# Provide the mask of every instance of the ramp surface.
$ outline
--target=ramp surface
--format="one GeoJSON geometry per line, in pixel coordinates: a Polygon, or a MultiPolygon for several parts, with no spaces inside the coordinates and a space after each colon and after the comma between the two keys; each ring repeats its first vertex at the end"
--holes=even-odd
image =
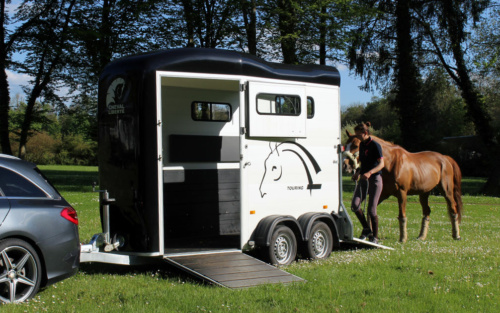
{"type": "Polygon", "coordinates": [[[345,242],[354,244],[358,244],[370,246],[383,249],[390,250],[394,250],[394,248],[386,246],[380,244],[376,244],[371,242],[367,240],[362,240],[357,238],[353,238],[351,242],[351,240],[347,241],[343,241],[345,242]]]}
{"type": "Polygon", "coordinates": [[[245,288],[264,284],[283,283],[287,283],[299,281],[304,281],[302,278],[295,276],[243,253],[239,252],[227,252],[221,253],[175,256],[164,256],[165,261],[191,274],[208,282],[221,286],[229,288],[245,288]]]}

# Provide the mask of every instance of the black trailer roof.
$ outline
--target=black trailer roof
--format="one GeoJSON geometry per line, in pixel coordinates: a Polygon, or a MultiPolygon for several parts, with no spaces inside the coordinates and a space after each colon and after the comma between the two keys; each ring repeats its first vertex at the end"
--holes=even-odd
{"type": "Polygon", "coordinates": [[[147,76],[150,72],[163,71],[169,71],[222,74],[240,75],[296,81],[340,86],[340,75],[338,71],[335,67],[311,64],[305,65],[291,65],[268,62],[249,54],[238,52],[225,50],[198,48],[184,48],[178,49],[164,50],[121,58],[110,63],[106,68],[103,75],[127,71],[127,69],[133,70],[142,69],[147,76]]]}

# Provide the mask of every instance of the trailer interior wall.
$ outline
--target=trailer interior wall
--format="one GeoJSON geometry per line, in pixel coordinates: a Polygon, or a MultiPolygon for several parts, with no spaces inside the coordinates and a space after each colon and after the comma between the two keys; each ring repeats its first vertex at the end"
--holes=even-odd
{"type": "Polygon", "coordinates": [[[161,77],[162,142],[163,158],[163,206],[165,251],[178,250],[239,248],[240,238],[240,206],[239,197],[240,193],[239,152],[239,82],[232,80],[222,80],[174,77],[161,77]],[[231,117],[229,122],[213,121],[201,121],[193,119],[192,111],[194,102],[226,104],[230,106],[231,117]]]}

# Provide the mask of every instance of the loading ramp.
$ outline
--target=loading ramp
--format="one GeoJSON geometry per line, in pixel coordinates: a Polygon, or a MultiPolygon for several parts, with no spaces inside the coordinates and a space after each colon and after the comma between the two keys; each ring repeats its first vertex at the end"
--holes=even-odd
{"type": "Polygon", "coordinates": [[[352,238],[352,240],[347,240],[341,241],[344,243],[358,245],[367,246],[375,248],[378,248],[386,250],[394,250],[394,248],[379,244],[374,243],[367,240],[363,240],[356,238],[352,238]]]}
{"type": "Polygon", "coordinates": [[[165,255],[164,260],[168,263],[173,265],[207,282],[217,285],[229,288],[246,288],[264,284],[303,282],[305,280],[259,260],[241,252],[225,252],[221,253],[216,253],[188,255],[165,255]]]}

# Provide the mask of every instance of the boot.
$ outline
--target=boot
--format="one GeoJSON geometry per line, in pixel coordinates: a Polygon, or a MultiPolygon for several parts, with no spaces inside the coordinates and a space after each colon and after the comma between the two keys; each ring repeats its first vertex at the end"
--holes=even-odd
{"type": "Polygon", "coordinates": [[[360,238],[362,240],[366,239],[368,236],[372,235],[372,232],[365,217],[365,216],[361,210],[360,208],[359,210],[355,211],[355,215],[356,215],[360,222],[363,227],[363,230],[361,235],[360,238]]]}
{"type": "Polygon", "coordinates": [[[378,243],[378,227],[379,221],[378,216],[371,216],[370,219],[371,219],[372,233],[373,233],[369,240],[375,243],[378,243]]]}

